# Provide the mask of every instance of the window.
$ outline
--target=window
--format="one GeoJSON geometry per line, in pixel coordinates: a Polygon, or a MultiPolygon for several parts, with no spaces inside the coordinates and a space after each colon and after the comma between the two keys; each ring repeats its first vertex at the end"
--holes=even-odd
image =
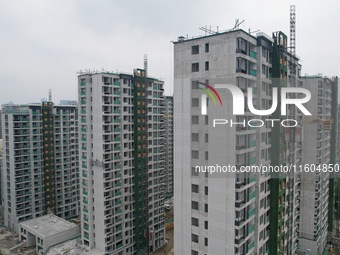
{"type": "Polygon", "coordinates": [[[240,53],[247,54],[248,43],[245,39],[241,38],[237,38],[237,51],[235,52],[240,53]]]}
{"type": "Polygon", "coordinates": [[[208,204],[204,204],[204,212],[208,212],[208,204]]]}
{"type": "Polygon", "coordinates": [[[192,47],[192,55],[199,54],[199,45],[195,45],[193,46],[192,47]]]}
{"type": "Polygon", "coordinates": [[[261,183],[260,188],[260,192],[264,192],[265,188],[265,183],[261,183]]]}
{"type": "Polygon", "coordinates": [[[199,70],[199,63],[192,63],[192,72],[198,72],[199,70]]]}
{"type": "Polygon", "coordinates": [[[209,187],[205,186],[205,195],[208,195],[208,188],[209,187]]]}
{"type": "Polygon", "coordinates": [[[195,250],[191,250],[191,255],[198,255],[200,254],[196,251],[195,250]]]}
{"type": "Polygon", "coordinates": [[[199,124],[199,116],[192,116],[192,124],[199,124]]]}
{"type": "Polygon", "coordinates": [[[192,167],[192,176],[199,176],[199,172],[195,170],[197,169],[194,167],[192,167]]]}
{"type": "Polygon", "coordinates": [[[208,221],[204,221],[204,228],[207,229],[208,229],[208,221]]]}
{"type": "Polygon", "coordinates": [[[208,143],[208,134],[205,134],[205,142],[208,143]]]}
{"type": "Polygon", "coordinates": [[[192,89],[199,89],[199,85],[198,81],[192,81],[192,89]]]}
{"type": "Polygon", "coordinates": [[[249,83],[249,82],[246,78],[242,77],[237,77],[237,85],[241,90],[245,92],[247,87],[249,83]]]}
{"type": "Polygon", "coordinates": [[[259,236],[259,240],[262,240],[264,237],[264,231],[261,231],[259,236]]]}
{"type": "Polygon", "coordinates": [[[192,192],[195,193],[199,193],[199,186],[195,184],[192,184],[192,192]]]}
{"type": "Polygon", "coordinates": [[[205,46],[205,52],[209,52],[209,43],[206,43],[205,46]]]}
{"type": "Polygon", "coordinates": [[[247,60],[242,58],[237,58],[237,70],[235,71],[240,72],[241,72],[245,73],[247,69],[247,60]]]}
{"type": "Polygon", "coordinates": [[[199,152],[196,150],[192,150],[192,159],[198,159],[199,157],[199,152]]]}
{"type": "Polygon", "coordinates": [[[199,107],[199,99],[197,98],[192,98],[192,107],[199,107]]]}
{"type": "Polygon", "coordinates": [[[207,246],[208,246],[208,238],[204,238],[204,245],[207,246]]]}
{"type": "Polygon", "coordinates": [[[205,116],[205,125],[208,125],[209,124],[208,117],[209,116],[205,116]]]}
{"type": "Polygon", "coordinates": [[[192,201],[192,209],[197,210],[199,209],[199,203],[195,201],[192,201]]]}
{"type": "Polygon", "coordinates": [[[208,152],[205,152],[205,160],[208,160],[209,156],[208,157],[208,152]]]}
{"type": "Polygon", "coordinates": [[[198,227],[199,225],[199,220],[196,218],[191,218],[192,220],[192,226],[194,226],[198,227]]]}
{"type": "Polygon", "coordinates": [[[197,133],[192,133],[192,142],[198,142],[199,140],[199,134],[197,133]]]}
{"type": "Polygon", "coordinates": [[[205,64],[205,69],[206,71],[209,70],[209,61],[206,61],[205,64]]]}
{"type": "Polygon", "coordinates": [[[198,243],[198,235],[192,234],[192,242],[198,243]]]}

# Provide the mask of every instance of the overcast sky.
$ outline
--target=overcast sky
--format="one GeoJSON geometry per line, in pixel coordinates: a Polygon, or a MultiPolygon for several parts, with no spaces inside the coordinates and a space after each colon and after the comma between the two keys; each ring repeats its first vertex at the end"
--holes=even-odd
{"type": "Polygon", "coordinates": [[[172,94],[172,52],[173,46],[171,42],[181,35],[190,37],[203,34],[198,27],[211,26],[213,30],[218,26],[220,31],[233,27],[236,18],[246,21],[239,27],[245,30],[260,30],[270,35],[274,31],[282,30],[289,36],[289,5],[295,3],[297,16],[296,54],[302,59],[302,74],[313,74],[322,73],[328,76],[339,75],[340,52],[338,46],[340,36],[338,30],[340,23],[340,1],[336,0],[318,1],[314,0],[302,1],[244,0],[240,1],[196,0],[174,0],[170,1],[156,0],[31,0],[0,0],[0,105],[11,101],[18,103],[39,102],[41,98],[48,98],[48,89],[52,89],[54,101],[58,103],[60,99],[77,99],[77,71],[87,69],[101,69],[131,73],[134,68],[143,66],[143,54],[148,54],[150,75],[165,80],[165,94],[172,94]]]}

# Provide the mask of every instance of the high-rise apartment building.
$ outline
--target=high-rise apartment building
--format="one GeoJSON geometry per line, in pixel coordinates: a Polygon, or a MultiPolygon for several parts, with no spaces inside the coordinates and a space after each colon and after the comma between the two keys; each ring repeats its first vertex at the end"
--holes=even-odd
{"type": "Polygon", "coordinates": [[[1,109],[0,111],[0,226],[4,225],[3,224],[4,218],[3,199],[2,196],[3,190],[2,177],[3,165],[2,160],[3,162],[3,154],[2,137],[1,119],[1,109]]]}
{"type": "Polygon", "coordinates": [[[173,150],[173,97],[171,96],[165,96],[164,99],[164,115],[165,137],[165,141],[164,145],[165,151],[165,190],[167,197],[168,198],[174,197],[173,196],[173,183],[174,179],[173,166],[174,157],[173,156],[174,151],[173,150]]]}
{"type": "MultiPolygon", "coordinates": [[[[3,196],[2,198],[3,190],[2,176],[3,168],[3,152],[2,143],[2,139],[0,139],[0,226],[4,225],[3,224],[4,215],[3,204],[3,196]]],[[[1,132],[1,124],[0,126],[0,134],[1,132]]],[[[1,120],[1,116],[0,114],[0,118],[1,120]]]]}
{"type": "Polygon", "coordinates": [[[80,127],[81,195],[82,243],[89,248],[101,254],[148,254],[163,245],[165,241],[165,234],[163,214],[164,210],[164,128],[163,111],[164,107],[163,88],[163,81],[147,77],[145,70],[137,69],[131,74],[96,73],[79,75],[78,79],[80,111],[80,127]]]}
{"type": "Polygon", "coordinates": [[[40,104],[20,105],[9,104],[2,107],[3,135],[3,145],[4,149],[2,178],[3,182],[4,221],[6,226],[11,229],[17,231],[20,222],[41,216],[47,213],[53,213],[66,219],[77,217],[79,213],[79,183],[78,132],[78,120],[77,105],[64,106],[60,105],[55,105],[51,102],[44,102],[40,104]]]}
{"type": "Polygon", "coordinates": [[[318,76],[305,76],[303,79],[303,87],[309,90],[315,98],[304,105],[313,115],[302,120],[303,127],[302,160],[303,165],[308,167],[309,171],[301,174],[300,210],[303,212],[300,216],[299,243],[300,245],[299,250],[302,252],[309,250],[310,254],[319,254],[323,253],[327,243],[328,228],[330,223],[330,232],[333,224],[334,182],[334,177],[328,170],[328,166],[331,164],[335,165],[337,163],[336,159],[337,111],[337,89],[338,83],[337,78],[331,79],[318,76]]]}
{"type": "Polygon", "coordinates": [[[234,254],[295,254],[298,246],[297,242],[299,210],[297,196],[299,181],[297,174],[283,175],[279,174],[240,172],[212,174],[205,172],[206,167],[233,166],[238,170],[246,166],[278,166],[290,163],[298,163],[300,159],[301,145],[301,127],[286,129],[277,120],[274,124],[266,119],[299,119],[298,112],[289,107],[286,116],[281,116],[280,108],[268,116],[257,116],[251,113],[246,103],[249,98],[255,109],[271,109],[274,87],[280,92],[282,87],[293,87],[302,86],[299,78],[300,66],[296,57],[287,51],[287,37],[281,32],[274,33],[272,38],[261,32],[254,37],[241,29],[188,39],[180,36],[174,44],[174,130],[174,163],[175,179],[174,183],[175,231],[175,254],[209,255],[234,254]],[[241,90],[246,102],[238,111],[244,110],[244,114],[233,115],[233,99],[227,89],[216,89],[216,95],[213,89],[215,84],[233,84],[241,90]],[[215,125],[214,119],[220,119],[221,125],[215,125]],[[263,125],[255,128],[250,126],[259,125],[263,120],[263,125]]]}
{"type": "Polygon", "coordinates": [[[340,104],[338,104],[337,115],[337,119],[338,123],[337,128],[337,135],[336,133],[337,139],[336,138],[337,143],[337,147],[336,145],[337,151],[337,163],[339,163],[340,165],[340,122],[339,124],[340,120],[340,104]]]}
{"type": "MultiPolygon", "coordinates": [[[[0,117],[0,132],[1,130],[1,129],[2,123],[1,125],[2,121],[0,117]]],[[[0,141],[2,138],[2,133],[1,131],[0,134],[0,141]]],[[[0,111],[0,115],[1,117],[1,109],[0,111]]]]}

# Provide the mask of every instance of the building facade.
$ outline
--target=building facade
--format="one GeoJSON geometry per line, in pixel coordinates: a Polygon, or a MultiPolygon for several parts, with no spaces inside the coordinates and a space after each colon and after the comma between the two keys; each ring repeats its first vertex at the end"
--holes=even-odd
{"type": "Polygon", "coordinates": [[[300,214],[299,244],[301,253],[309,249],[310,254],[321,254],[325,249],[328,239],[329,224],[332,225],[334,196],[334,177],[330,172],[318,171],[317,168],[323,169],[324,165],[336,164],[336,151],[335,147],[337,131],[337,78],[332,79],[315,76],[305,76],[303,79],[303,87],[309,90],[313,96],[318,97],[305,104],[312,116],[303,120],[302,119],[303,129],[302,164],[316,169],[316,171],[301,174],[301,181],[300,208],[304,213],[300,214]]]}
{"type": "Polygon", "coordinates": [[[165,141],[164,145],[165,151],[165,190],[167,197],[168,198],[174,197],[173,196],[173,183],[174,179],[173,166],[174,157],[173,156],[174,151],[173,150],[173,124],[174,126],[173,119],[173,97],[171,96],[165,96],[164,99],[164,108],[165,106],[164,115],[165,137],[165,141]]]}
{"type": "MultiPolygon", "coordinates": [[[[0,129],[1,131],[2,122],[1,117],[0,120],[0,129]]],[[[2,132],[0,132],[0,141],[2,138],[2,132]]],[[[1,115],[1,109],[0,111],[0,117],[1,115]]]]}
{"type": "Polygon", "coordinates": [[[163,113],[164,107],[163,90],[163,82],[146,76],[145,70],[136,69],[133,74],[96,73],[79,75],[78,80],[80,109],[80,134],[81,146],[80,150],[81,170],[81,195],[82,243],[89,248],[103,254],[147,254],[162,246],[165,242],[164,215],[164,125],[163,113]]]}
{"type": "Polygon", "coordinates": [[[2,140],[0,139],[0,172],[0,226],[3,226],[4,222],[4,212],[3,201],[3,197],[2,195],[4,191],[3,190],[3,182],[2,178],[3,166],[3,161],[2,140]]]}
{"type": "Polygon", "coordinates": [[[20,105],[4,105],[2,109],[3,135],[3,145],[4,149],[2,178],[3,182],[4,222],[6,227],[18,232],[18,227],[20,222],[45,215],[47,213],[53,213],[66,219],[77,217],[79,213],[79,196],[78,149],[77,106],[54,106],[52,102],[44,102],[40,104],[20,105]]]}
{"type": "MultiPolygon", "coordinates": [[[[280,91],[282,87],[301,86],[299,75],[300,66],[296,57],[287,52],[287,37],[281,32],[275,33],[270,37],[263,33],[253,36],[241,30],[234,30],[191,39],[180,37],[174,44],[174,103],[175,107],[174,116],[174,160],[175,179],[174,183],[175,231],[175,254],[209,255],[238,254],[295,254],[298,246],[297,238],[299,210],[296,196],[299,180],[298,175],[271,175],[267,172],[259,173],[232,172],[213,174],[204,171],[205,166],[233,166],[237,169],[247,166],[276,166],[298,162],[301,148],[293,144],[302,142],[299,136],[301,129],[287,130],[277,123],[271,124],[264,119],[268,118],[283,119],[278,109],[269,116],[255,116],[245,104],[244,114],[233,115],[233,99],[228,90],[217,89],[216,93],[210,88],[217,84],[234,84],[241,90],[246,102],[249,97],[255,109],[271,109],[273,87],[280,91]],[[265,124],[256,128],[250,126],[245,123],[258,123],[262,120],[265,124]],[[216,126],[216,119],[225,124],[216,126]]],[[[298,119],[298,113],[290,109],[287,116],[298,119]]]]}

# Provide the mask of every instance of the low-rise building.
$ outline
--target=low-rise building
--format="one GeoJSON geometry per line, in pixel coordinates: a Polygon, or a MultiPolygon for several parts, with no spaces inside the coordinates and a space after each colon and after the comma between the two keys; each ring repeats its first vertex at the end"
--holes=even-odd
{"type": "Polygon", "coordinates": [[[19,238],[21,242],[25,242],[26,247],[31,247],[36,246],[36,253],[40,255],[44,254],[48,251],[50,247],[72,239],[76,238],[80,236],[80,232],[79,227],[75,224],[56,216],[52,214],[47,215],[20,223],[20,227],[19,238]]]}

